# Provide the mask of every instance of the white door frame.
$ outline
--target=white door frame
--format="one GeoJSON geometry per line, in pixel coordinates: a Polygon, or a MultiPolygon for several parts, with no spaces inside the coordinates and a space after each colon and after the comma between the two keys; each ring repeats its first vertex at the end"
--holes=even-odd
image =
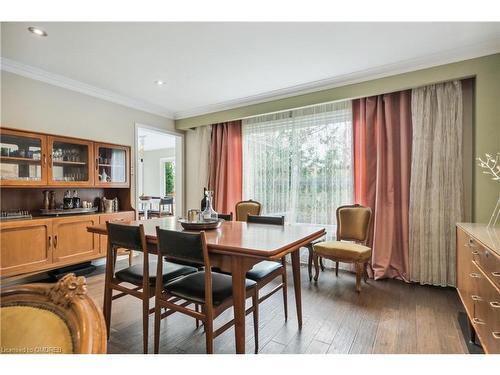
{"type": "Polygon", "coordinates": [[[134,201],[137,209],[139,207],[138,196],[139,177],[138,173],[138,151],[137,147],[139,139],[138,138],[138,132],[139,128],[143,128],[174,136],[180,141],[180,150],[177,150],[177,141],[176,144],[175,160],[176,164],[176,173],[179,169],[180,171],[181,178],[176,178],[175,183],[176,184],[175,211],[176,216],[182,216],[184,211],[185,197],[184,191],[185,171],[184,157],[185,135],[181,133],[141,123],[135,123],[133,152],[134,164],[134,178],[135,182],[134,193],[134,201]]]}

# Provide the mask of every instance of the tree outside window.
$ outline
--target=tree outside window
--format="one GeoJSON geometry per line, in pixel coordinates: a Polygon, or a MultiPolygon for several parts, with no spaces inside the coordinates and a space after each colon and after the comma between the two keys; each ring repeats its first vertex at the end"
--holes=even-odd
{"type": "Polygon", "coordinates": [[[164,164],[165,172],[165,195],[172,195],[174,194],[175,172],[174,163],[172,162],[167,162],[164,164]]]}

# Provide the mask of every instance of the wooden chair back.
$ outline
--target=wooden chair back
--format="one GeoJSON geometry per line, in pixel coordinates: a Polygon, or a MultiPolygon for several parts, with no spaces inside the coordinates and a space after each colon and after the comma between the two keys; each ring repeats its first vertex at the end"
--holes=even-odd
{"type": "Polygon", "coordinates": [[[254,215],[260,215],[261,211],[261,205],[259,202],[251,200],[247,200],[249,201],[241,201],[237,203],[235,207],[236,217],[236,221],[247,221],[247,217],[249,214],[254,215]]]}
{"type": "Polygon", "coordinates": [[[250,223],[259,223],[264,224],[279,225],[283,226],[285,222],[285,217],[283,216],[271,216],[253,215],[249,214],[247,217],[247,222],[250,223]]]}
{"type": "Polygon", "coordinates": [[[15,353],[42,354],[61,353],[96,354],[106,353],[107,338],[105,321],[101,311],[86,293],[86,282],[84,277],[77,277],[73,274],[67,274],[55,284],[48,284],[42,283],[12,286],[1,289],[1,321],[2,333],[0,337],[0,346],[3,353],[15,353]]]}
{"type": "Polygon", "coordinates": [[[221,213],[218,214],[218,218],[222,219],[226,221],[232,221],[233,219],[233,214],[231,211],[229,214],[225,214],[221,213]]]}
{"type": "Polygon", "coordinates": [[[366,245],[368,241],[368,237],[371,225],[372,215],[372,211],[370,207],[362,206],[358,204],[350,205],[339,206],[336,211],[337,223],[337,240],[339,241],[343,240],[350,241],[354,241],[366,245]]]}

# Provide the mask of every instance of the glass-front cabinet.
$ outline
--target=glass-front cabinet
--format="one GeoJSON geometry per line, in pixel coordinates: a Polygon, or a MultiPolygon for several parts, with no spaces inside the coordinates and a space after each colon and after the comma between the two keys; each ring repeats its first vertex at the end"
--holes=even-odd
{"type": "Polygon", "coordinates": [[[110,144],[96,143],[95,146],[95,166],[96,164],[94,180],[96,186],[125,187],[129,187],[129,148],[110,144]]]}
{"type": "Polygon", "coordinates": [[[49,162],[48,185],[79,186],[88,186],[93,185],[93,142],[76,139],[48,136],[49,162]]]}
{"type": "Polygon", "coordinates": [[[0,129],[0,185],[6,186],[11,185],[28,185],[32,186],[43,185],[47,183],[46,152],[47,146],[47,140],[46,136],[34,133],[23,132],[7,129],[0,129]]]}

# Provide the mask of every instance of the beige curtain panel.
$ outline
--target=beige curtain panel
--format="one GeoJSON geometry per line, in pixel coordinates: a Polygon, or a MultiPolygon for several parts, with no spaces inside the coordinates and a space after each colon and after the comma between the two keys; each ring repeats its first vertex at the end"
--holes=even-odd
{"type": "Polygon", "coordinates": [[[410,280],[422,284],[445,286],[455,286],[456,274],[455,270],[456,256],[455,223],[463,220],[462,141],[463,128],[462,111],[462,90],[460,81],[454,81],[412,89],[412,114],[413,134],[409,218],[409,234],[410,280]]]}

